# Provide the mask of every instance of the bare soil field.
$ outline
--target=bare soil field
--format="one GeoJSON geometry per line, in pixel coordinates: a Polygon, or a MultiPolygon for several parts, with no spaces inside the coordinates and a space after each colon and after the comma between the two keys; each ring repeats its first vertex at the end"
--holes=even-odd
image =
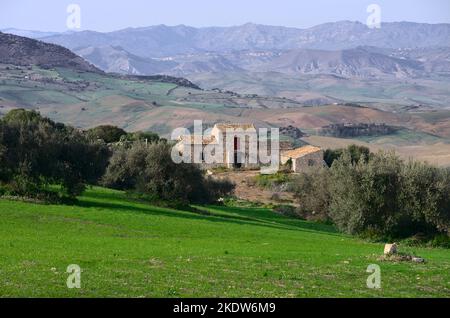
{"type": "Polygon", "coordinates": [[[414,158],[414,159],[427,162],[439,166],[450,167],[450,144],[445,143],[423,144],[399,146],[395,145],[383,145],[365,142],[353,139],[348,139],[320,136],[308,136],[301,139],[313,145],[326,149],[333,149],[347,147],[348,145],[355,144],[368,147],[371,151],[376,152],[380,150],[389,150],[393,151],[404,159],[414,158]]]}
{"type": "Polygon", "coordinates": [[[260,188],[255,182],[255,177],[260,174],[259,170],[240,170],[238,171],[230,171],[213,174],[213,177],[220,179],[227,178],[236,184],[234,195],[239,199],[247,201],[256,202],[266,204],[276,204],[287,203],[291,205],[295,205],[295,201],[292,193],[281,191],[277,192],[260,188]]]}

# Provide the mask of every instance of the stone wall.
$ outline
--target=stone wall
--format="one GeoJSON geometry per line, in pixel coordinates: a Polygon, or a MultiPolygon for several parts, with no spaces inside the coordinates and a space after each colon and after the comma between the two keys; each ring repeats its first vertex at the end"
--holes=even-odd
{"type": "Polygon", "coordinates": [[[322,150],[313,153],[307,154],[299,158],[293,159],[293,164],[292,168],[293,172],[300,172],[310,167],[320,167],[324,165],[324,162],[323,157],[324,153],[322,150]]]}

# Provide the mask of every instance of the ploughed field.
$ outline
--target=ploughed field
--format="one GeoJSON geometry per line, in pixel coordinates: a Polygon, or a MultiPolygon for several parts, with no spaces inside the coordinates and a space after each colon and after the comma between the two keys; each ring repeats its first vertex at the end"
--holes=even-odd
{"type": "MultiPolygon", "coordinates": [[[[205,129],[217,122],[252,122],[258,127],[286,127],[290,125],[298,128],[312,136],[308,141],[317,146],[335,147],[339,145],[352,143],[365,144],[373,150],[384,149],[394,149],[404,158],[410,157],[442,166],[450,166],[450,112],[447,107],[431,109],[405,111],[401,106],[391,110],[383,111],[369,103],[363,103],[366,107],[346,105],[329,105],[306,107],[301,102],[287,96],[269,96],[249,94],[240,94],[217,90],[202,90],[176,83],[146,78],[127,78],[97,73],[77,71],[61,67],[46,69],[36,66],[28,67],[0,64],[0,117],[15,108],[34,109],[53,120],[82,128],[90,128],[103,124],[113,124],[128,131],[149,130],[169,139],[173,130],[178,127],[192,128],[194,121],[202,119],[205,129]],[[339,123],[382,123],[400,128],[395,134],[366,138],[335,138],[315,136],[321,127],[339,123]]],[[[438,99],[444,103],[446,99],[438,99]]]]}
{"type": "Polygon", "coordinates": [[[421,297],[450,296],[450,250],[400,247],[401,251],[413,253],[427,259],[426,264],[381,262],[377,259],[383,253],[383,243],[370,243],[338,233],[330,226],[283,217],[267,209],[214,206],[197,207],[201,212],[190,212],[157,207],[126,199],[123,192],[94,187],[86,192],[75,205],[45,205],[0,199],[0,297],[271,297],[421,297]],[[381,289],[371,289],[366,286],[367,268],[371,263],[381,266],[381,289]],[[68,289],[66,283],[69,275],[66,270],[71,263],[81,266],[81,288],[68,289]]]}

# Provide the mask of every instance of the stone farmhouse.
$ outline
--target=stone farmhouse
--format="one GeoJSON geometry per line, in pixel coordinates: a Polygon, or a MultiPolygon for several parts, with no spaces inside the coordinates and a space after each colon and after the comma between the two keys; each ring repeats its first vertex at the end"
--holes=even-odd
{"type": "Polygon", "coordinates": [[[291,163],[291,170],[294,172],[300,172],[310,167],[315,167],[324,166],[324,162],[323,157],[324,153],[321,148],[309,145],[307,145],[302,147],[294,149],[281,152],[281,164],[286,164],[290,159],[291,163]]]}
{"type": "MultiPolygon", "coordinates": [[[[203,168],[208,169],[223,166],[229,168],[259,168],[262,164],[258,156],[254,157],[250,155],[251,150],[260,150],[251,146],[255,144],[259,146],[257,131],[254,125],[250,123],[216,123],[208,135],[188,135],[180,136],[174,148],[181,154],[190,154],[190,162],[195,163],[199,163],[203,168]],[[213,146],[222,146],[223,151],[219,154],[220,162],[208,163],[205,157],[209,150],[207,148],[213,146]],[[195,148],[201,150],[196,152],[195,148]]],[[[306,167],[315,166],[323,166],[323,152],[320,148],[312,146],[306,146],[295,149],[294,150],[289,142],[279,141],[278,160],[281,164],[285,164],[290,160],[292,161],[291,168],[293,172],[299,172],[306,167]]],[[[272,152],[270,140],[265,140],[265,145],[267,145],[267,155],[270,156],[272,152]]]]}
{"type": "Polygon", "coordinates": [[[250,138],[257,138],[257,132],[254,124],[236,124],[220,123],[214,125],[209,135],[194,135],[180,136],[179,140],[175,147],[181,153],[190,152],[190,162],[199,163],[205,168],[211,168],[219,166],[225,166],[229,168],[238,168],[243,167],[250,168],[258,166],[258,161],[251,162],[250,157],[250,138]],[[223,153],[217,155],[222,157],[218,159],[219,163],[206,163],[205,153],[208,146],[219,146],[222,145],[223,153]],[[196,147],[201,148],[201,155],[195,152],[196,147]]]}

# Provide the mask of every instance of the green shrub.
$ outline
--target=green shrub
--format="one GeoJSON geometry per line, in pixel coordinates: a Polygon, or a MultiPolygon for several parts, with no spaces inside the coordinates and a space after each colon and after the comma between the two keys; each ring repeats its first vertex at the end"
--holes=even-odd
{"type": "Polygon", "coordinates": [[[295,207],[290,205],[279,205],[274,208],[274,211],[282,215],[289,217],[293,217],[300,218],[295,207]]]}
{"type": "Polygon", "coordinates": [[[0,122],[0,183],[7,184],[11,195],[35,196],[40,192],[44,192],[49,184],[60,185],[67,196],[74,197],[82,192],[86,183],[95,183],[97,179],[101,177],[108,162],[109,152],[105,146],[95,143],[89,142],[83,133],[69,126],[51,121],[34,111],[29,111],[18,109],[9,112],[0,122]]]}
{"type": "Polygon", "coordinates": [[[372,154],[369,160],[362,157],[356,163],[350,152],[343,152],[340,158],[334,161],[331,168],[314,170],[301,174],[292,181],[295,194],[301,206],[298,211],[299,217],[306,218],[314,215],[323,220],[331,219],[338,229],[344,232],[372,238],[384,238],[388,239],[403,238],[422,233],[429,238],[439,234],[448,235],[450,224],[450,174],[448,169],[444,169],[413,161],[405,162],[392,153],[384,153],[372,154]]]}
{"type": "Polygon", "coordinates": [[[102,181],[105,186],[125,190],[134,190],[139,193],[145,194],[150,197],[155,201],[162,200],[162,201],[177,200],[184,202],[191,202],[202,203],[214,201],[221,197],[231,193],[235,186],[230,182],[226,180],[215,180],[211,178],[205,178],[204,173],[198,166],[191,164],[183,163],[177,164],[172,161],[171,154],[171,145],[163,142],[147,144],[140,142],[136,142],[130,148],[124,147],[119,147],[114,153],[102,181]]]}
{"type": "Polygon", "coordinates": [[[98,139],[102,140],[106,143],[110,143],[117,142],[121,139],[122,136],[127,135],[126,131],[118,127],[110,125],[102,125],[95,127],[88,130],[86,132],[87,137],[92,141],[97,141],[98,139]]]}
{"type": "Polygon", "coordinates": [[[148,132],[136,131],[138,132],[128,133],[121,137],[120,141],[123,142],[134,142],[138,141],[150,143],[155,143],[161,141],[165,141],[165,139],[161,139],[158,134],[152,132],[148,132]]]}
{"type": "Polygon", "coordinates": [[[255,177],[256,183],[259,187],[269,189],[273,189],[280,186],[280,185],[288,183],[291,179],[291,177],[289,173],[281,172],[277,172],[279,173],[269,174],[260,174],[255,177]]]}
{"type": "Polygon", "coordinates": [[[229,195],[234,192],[235,185],[234,183],[227,179],[214,179],[211,177],[207,177],[204,182],[205,182],[205,187],[207,190],[209,194],[208,195],[211,199],[215,200],[221,198],[223,198],[229,195]]]}
{"type": "Polygon", "coordinates": [[[146,163],[147,149],[143,143],[135,143],[131,148],[121,147],[116,147],[110,160],[109,164],[103,177],[101,183],[105,186],[116,189],[123,190],[127,190],[134,189],[138,183],[138,179],[142,177],[146,163]]]}
{"type": "Polygon", "coordinates": [[[299,200],[300,206],[296,212],[302,219],[311,219],[323,221],[328,221],[329,217],[328,212],[331,198],[329,181],[330,177],[330,173],[328,169],[324,168],[312,169],[306,172],[301,173],[293,179],[292,186],[295,198],[299,200]]]}
{"type": "Polygon", "coordinates": [[[450,238],[448,235],[444,234],[440,234],[435,236],[426,244],[431,247],[435,247],[450,248],[450,238]]]}
{"type": "Polygon", "coordinates": [[[350,156],[352,163],[357,163],[361,159],[367,161],[371,157],[371,153],[368,147],[360,146],[353,144],[344,149],[340,148],[341,149],[329,149],[325,150],[324,155],[324,160],[329,167],[331,167],[334,161],[338,159],[346,152],[350,156]]]}
{"type": "Polygon", "coordinates": [[[421,234],[412,236],[402,240],[400,243],[405,246],[420,247],[433,247],[450,248],[450,237],[446,234],[440,233],[442,234],[428,235],[428,236],[421,234]]]}
{"type": "Polygon", "coordinates": [[[427,164],[413,161],[410,161],[402,167],[402,187],[399,196],[399,201],[405,212],[409,214],[416,224],[420,226],[415,231],[427,233],[436,228],[439,232],[444,232],[448,230],[450,226],[450,170],[434,167],[427,164]]]}
{"type": "Polygon", "coordinates": [[[401,187],[400,172],[402,161],[393,155],[380,154],[368,162],[361,161],[353,165],[351,157],[345,153],[341,158],[334,162],[331,171],[331,189],[330,216],[339,229],[352,234],[361,233],[367,229],[380,234],[395,233],[399,228],[399,222],[404,219],[397,198],[398,191],[401,187]]]}

